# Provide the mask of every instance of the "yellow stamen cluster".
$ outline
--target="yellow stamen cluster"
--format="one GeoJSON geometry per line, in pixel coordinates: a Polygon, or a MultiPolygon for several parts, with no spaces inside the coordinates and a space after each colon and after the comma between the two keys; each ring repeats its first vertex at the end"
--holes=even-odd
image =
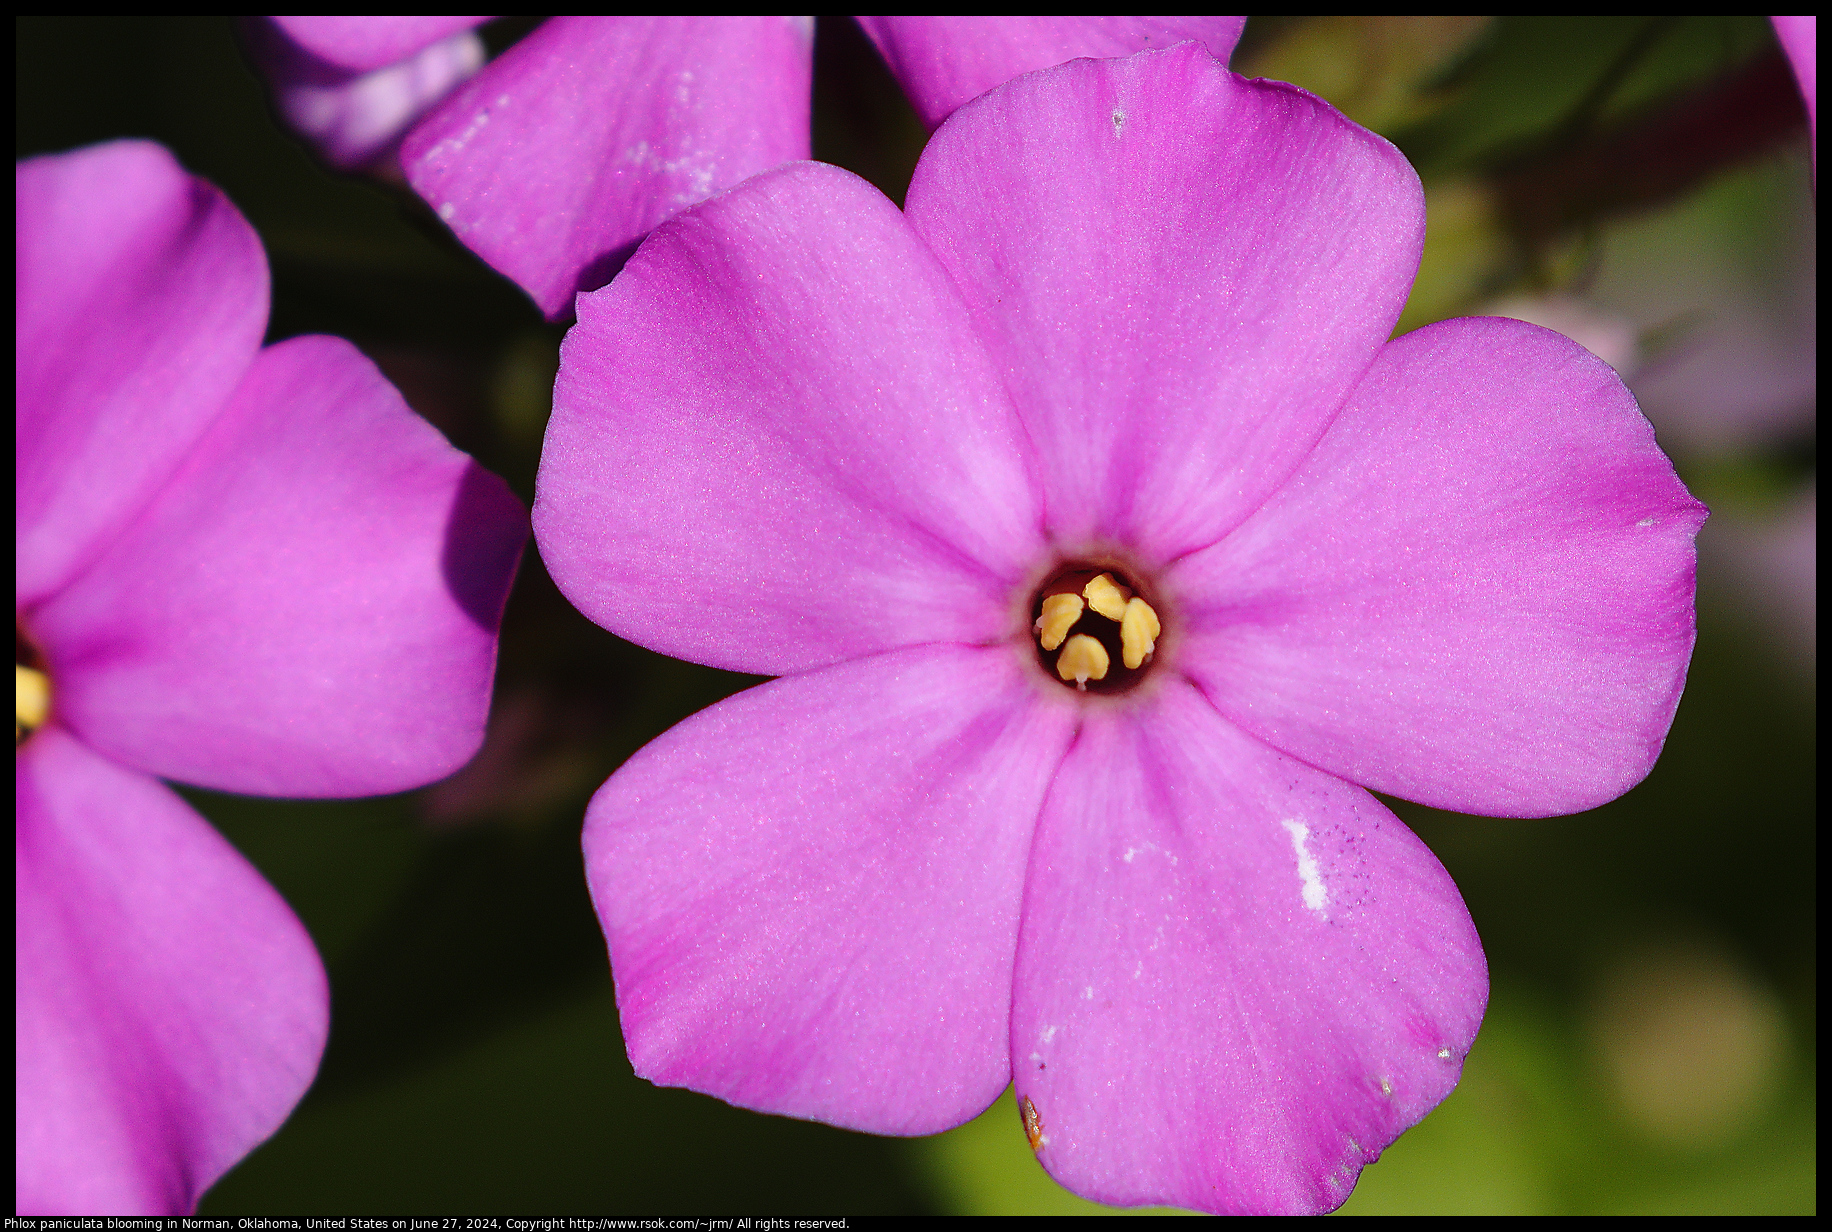
{"type": "Polygon", "coordinates": [[[44,673],[16,663],[16,744],[24,739],[25,735],[43,725],[48,715],[49,699],[49,679],[44,673]]]}
{"type": "Polygon", "coordinates": [[[1085,691],[1088,682],[1105,680],[1111,668],[1111,654],[1096,636],[1069,633],[1088,610],[1120,625],[1119,636],[1122,664],[1135,671],[1149,661],[1162,630],[1157,614],[1150,605],[1116,582],[1110,573],[1100,573],[1082,587],[1081,594],[1063,593],[1046,595],[1034,627],[1043,651],[1062,649],[1055,666],[1059,677],[1085,691]]]}

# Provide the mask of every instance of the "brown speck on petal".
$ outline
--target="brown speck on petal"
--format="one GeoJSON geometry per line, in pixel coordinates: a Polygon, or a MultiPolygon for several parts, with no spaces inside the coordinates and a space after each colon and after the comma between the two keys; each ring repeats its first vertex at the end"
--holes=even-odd
{"type": "Polygon", "coordinates": [[[1043,1140],[1043,1126],[1039,1115],[1034,1104],[1027,1096],[1020,1100],[1020,1113],[1027,1139],[1033,1152],[1040,1150],[1043,1140]]]}

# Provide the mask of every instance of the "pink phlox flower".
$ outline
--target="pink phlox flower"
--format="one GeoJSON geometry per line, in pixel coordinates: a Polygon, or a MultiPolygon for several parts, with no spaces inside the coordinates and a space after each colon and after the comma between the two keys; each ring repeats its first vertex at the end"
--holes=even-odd
{"type": "MultiPolygon", "coordinates": [[[[274,82],[281,113],[340,166],[369,161],[404,133],[399,156],[406,178],[462,242],[525,289],[550,320],[571,314],[575,292],[601,287],[647,231],[676,212],[774,166],[810,157],[811,17],[565,17],[552,17],[472,78],[451,68],[479,18],[281,17],[253,39],[251,48],[274,82]],[[360,130],[363,141],[349,141],[344,130],[360,130]],[[368,74],[391,74],[377,86],[368,74]]],[[[859,19],[928,124],[938,124],[958,105],[1013,76],[1080,56],[1115,56],[1195,37],[1225,61],[1239,37],[1244,17],[867,17],[859,19]]]]}
{"type": "Polygon", "coordinates": [[[314,945],[283,900],[161,777],[232,793],[321,797],[393,793],[443,777],[468,760],[483,738],[502,606],[527,533],[526,513],[505,485],[448,444],[347,341],[305,336],[264,348],[269,274],[257,235],[226,199],[149,142],[117,142],[17,164],[16,609],[19,741],[16,758],[16,1207],[21,1214],[178,1214],[284,1120],[312,1080],[325,1039],[328,991],[314,945]]]}
{"type": "Polygon", "coordinates": [[[904,213],[851,174],[807,162],[765,173],[659,227],[608,288],[583,296],[562,359],[533,518],[544,558],[564,593],[603,627],[664,654],[779,677],[681,722],[611,776],[586,815],[587,875],[609,944],[627,1050],[638,1074],[756,1109],[881,1133],[932,1134],[971,1119],[1012,1083],[1041,1164],[1073,1191],[1104,1202],[1247,1212],[1331,1210],[1362,1168],[1452,1090],[1481,1020],[1488,980],[1475,929],[1447,873],[1366,787],[1451,809],[1524,816],[1592,808],[1637,783],[1656,758],[1678,700],[1693,638],[1694,534],[1702,519],[1614,371],[1565,337],[1515,320],[1451,320],[1390,341],[1420,255],[1424,208],[1419,180],[1395,149],[1300,89],[1239,78],[1191,44],[1117,60],[1079,60],[993,89],[942,123],[917,167],[904,213]],[[1162,627],[1136,669],[1043,651],[1041,602],[1101,570],[1108,601],[1153,608],[1162,627]]]}

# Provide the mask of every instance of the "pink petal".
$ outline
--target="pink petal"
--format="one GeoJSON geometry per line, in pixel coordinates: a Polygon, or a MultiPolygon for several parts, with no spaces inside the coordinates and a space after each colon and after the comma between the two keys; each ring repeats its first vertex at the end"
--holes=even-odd
{"type": "Polygon", "coordinates": [[[204,821],[167,788],[98,756],[53,724],[36,733],[17,755],[16,896],[16,1209],[29,1215],[189,1215],[202,1192],[281,1124],[313,1079],[326,1036],[328,987],[312,942],[280,896],[204,821]]]}
{"type": "Polygon", "coordinates": [[[1037,447],[1050,527],[1069,546],[1107,541],[1150,566],[1212,543],[1259,505],[1308,452],[1392,329],[1409,289],[1422,244],[1423,200],[1417,178],[1397,150],[1315,98],[1287,85],[1236,78],[1196,45],[1115,61],[1078,61],[1019,79],[965,106],[934,135],[908,194],[907,215],[958,281],[1037,447]]]}
{"type": "Polygon", "coordinates": [[[1783,49],[1794,71],[1806,107],[1810,126],[1816,124],[1816,15],[1800,16],[1772,16],[1771,20],[1783,49]]]}
{"type": "Polygon", "coordinates": [[[138,769],[222,790],[303,796],[362,795],[401,790],[444,776],[469,759],[481,740],[493,673],[497,622],[526,532],[525,515],[506,487],[444,441],[351,345],[338,339],[307,336],[265,350],[226,410],[157,500],[85,575],[23,619],[51,662],[54,711],[97,750],[138,769]]]}
{"type": "MultiPolygon", "coordinates": [[[[349,171],[371,166],[390,154],[408,128],[483,66],[487,54],[480,37],[466,28],[369,71],[338,67],[299,47],[267,19],[248,18],[243,23],[244,45],[271,85],[275,107],[283,119],[331,165],[349,171]]],[[[289,19],[294,21],[353,22],[361,18],[289,19]]]]}
{"type": "Polygon", "coordinates": [[[1177,565],[1165,582],[1189,636],[1177,660],[1225,715],[1296,758],[1376,789],[1460,811],[1521,816],[1573,812],[1608,801],[1641,779],[1656,758],[1677,705],[1693,640],[1694,536],[1706,512],[1683,488],[1615,372],[1570,340],[1538,327],[1497,317],[1441,322],[1391,342],[1318,448],[1286,486],[1228,540],[1177,565]]]}
{"type": "Polygon", "coordinates": [[[1016,76],[1080,57],[1119,57],[1192,39],[1202,43],[1215,58],[1225,63],[1239,39],[1245,17],[1009,16],[862,16],[857,19],[883,55],[926,124],[933,128],[963,103],[1016,76]]]}
{"type": "Polygon", "coordinates": [[[1092,710],[1049,790],[1029,867],[1012,1016],[1012,1053],[1017,1095],[1035,1110],[1040,1160],[1058,1181],[1088,1198],[1123,1205],[1164,1203],[1221,1213],[1315,1213],[1345,1200],[1361,1167],[1450,1093],[1475,1036],[1487,996],[1486,971],[1475,930],[1449,877],[1424,845],[1367,793],[1270,751],[1220,718],[1189,685],[1169,680],[1158,695],[1130,711],[1092,710]]]}
{"type": "Polygon", "coordinates": [[[278,16],[266,18],[300,48],[330,65],[357,72],[369,72],[401,62],[430,46],[492,20],[489,16],[278,16]]]}
{"type": "Polygon", "coordinates": [[[1006,1044],[1013,956],[1025,862],[1043,793],[1072,733],[1072,710],[1036,704],[1035,683],[1006,648],[921,647],[762,685],[690,718],[642,750],[609,781],[588,810],[585,838],[588,878],[609,943],[624,1034],[635,1072],[660,1085],[685,1086],[745,1107],[884,1133],[921,1134],[956,1126],[985,1108],[1010,1080],[1006,1044]]]}
{"type": "Polygon", "coordinates": [[[268,272],[259,241],[250,226],[217,190],[184,172],[163,148],[146,142],[122,141],[25,161],[16,166],[16,581],[18,602],[26,604],[53,592],[95,555],[152,496],[221,408],[257,352],[268,314],[268,272]]]}
{"type": "Polygon", "coordinates": [[[1018,425],[950,281],[888,200],[848,172],[801,163],[758,178],[660,228],[609,288],[580,298],[580,321],[565,340],[537,490],[535,531],[554,581],[586,615],[622,636],[667,654],[739,670],[780,675],[922,641],[987,642],[1030,620],[1012,600],[1043,551],[1018,425]]]}
{"type": "Polygon", "coordinates": [[[762,170],[809,155],[811,41],[808,20],[777,17],[557,17],[545,23],[464,86],[407,138],[401,157],[410,182],[464,243],[526,290],[551,320],[571,313],[574,293],[604,285],[635,243],[661,220],[762,170]]]}

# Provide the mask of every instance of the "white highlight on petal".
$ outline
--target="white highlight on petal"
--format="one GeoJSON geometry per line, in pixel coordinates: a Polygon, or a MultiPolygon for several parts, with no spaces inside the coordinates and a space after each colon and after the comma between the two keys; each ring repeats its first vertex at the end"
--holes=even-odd
{"type": "Polygon", "coordinates": [[[1322,913],[1327,901],[1326,890],[1322,882],[1318,865],[1308,850],[1306,843],[1310,832],[1306,824],[1294,819],[1285,819],[1281,823],[1291,836],[1297,860],[1297,867],[1302,886],[1302,900],[1308,909],[1322,913]]]}
{"type": "Polygon", "coordinates": [[[1082,995],[1083,999],[1092,999],[1094,994],[1094,990],[1092,986],[1085,986],[1082,995]]]}
{"type": "Polygon", "coordinates": [[[1046,1045],[1052,1042],[1055,1035],[1060,1028],[1057,1026],[1046,1026],[1041,1033],[1041,1042],[1046,1045]]]}
{"type": "Polygon", "coordinates": [[[684,151],[674,158],[665,157],[645,140],[640,140],[623,152],[622,161],[638,168],[657,173],[669,181],[672,189],[670,198],[675,205],[683,208],[697,203],[710,195],[717,176],[717,155],[709,150],[684,151]]]}
{"type": "Polygon", "coordinates": [[[1656,525],[1656,520],[1653,516],[1640,520],[1635,524],[1639,527],[1651,527],[1656,525]]]}

